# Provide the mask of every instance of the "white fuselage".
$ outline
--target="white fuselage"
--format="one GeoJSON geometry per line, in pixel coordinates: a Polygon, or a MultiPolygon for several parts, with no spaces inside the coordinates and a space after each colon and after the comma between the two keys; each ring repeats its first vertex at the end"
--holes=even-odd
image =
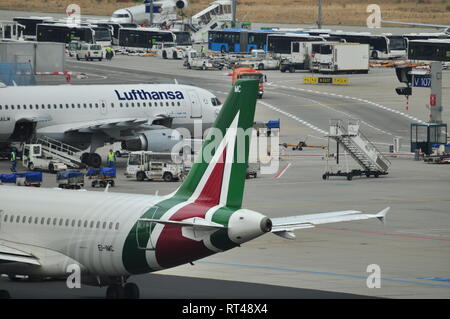
{"type": "Polygon", "coordinates": [[[205,129],[213,123],[220,108],[214,106],[211,99],[215,96],[206,90],[192,86],[173,84],[129,84],[125,85],[34,86],[26,87],[8,87],[0,88],[0,143],[9,141],[17,122],[37,122],[36,131],[37,135],[44,135],[63,140],[67,132],[74,131],[84,123],[93,125],[97,121],[101,122],[110,119],[131,119],[136,118],[149,120],[148,124],[152,124],[152,120],[159,117],[166,117],[173,118],[172,124],[173,128],[185,127],[192,130],[194,121],[201,121],[205,129]]]}
{"type": "MultiPolygon", "coordinates": [[[[0,186],[0,196],[2,200],[0,228],[0,242],[20,250],[23,246],[42,261],[51,250],[57,256],[53,266],[44,265],[38,269],[40,275],[67,276],[66,269],[68,263],[76,263],[80,265],[86,274],[101,274],[105,276],[118,276],[128,274],[122,262],[122,253],[125,240],[137,220],[151,207],[165,198],[147,195],[109,193],[100,195],[96,192],[58,190],[54,189],[30,189],[11,186],[0,186]],[[43,248],[45,256],[41,255],[43,248]]],[[[148,265],[157,265],[154,254],[147,253],[148,265]]],[[[15,268],[16,273],[20,273],[20,268],[15,268]]]]}

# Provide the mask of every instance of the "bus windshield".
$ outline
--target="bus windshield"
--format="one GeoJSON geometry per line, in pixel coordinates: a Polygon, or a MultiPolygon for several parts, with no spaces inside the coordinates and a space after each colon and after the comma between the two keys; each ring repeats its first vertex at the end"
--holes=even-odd
{"type": "Polygon", "coordinates": [[[396,37],[388,37],[389,41],[389,49],[392,50],[406,50],[406,42],[404,38],[400,36],[396,37]]]}
{"type": "Polygon", "coordinates": [[[191,38],[189,32],[175,32],[176,38],[176,44],[179,45],[192,45],[191,38]]]}
{"type": "Polygon", "coordinates": [[[94,30],[95,32],[94,37],[96,41],[111,41],[111,32],[106,28],[95,28],[94,30]]]}
{"type": "Polygon", "coordinates": [[[254,73],[249,73],[245,74],[245,73],[238,76],[242,79],[257,79],[261,82],[259,83],[263,83],[263,76],[262,74],[254,73]]]}

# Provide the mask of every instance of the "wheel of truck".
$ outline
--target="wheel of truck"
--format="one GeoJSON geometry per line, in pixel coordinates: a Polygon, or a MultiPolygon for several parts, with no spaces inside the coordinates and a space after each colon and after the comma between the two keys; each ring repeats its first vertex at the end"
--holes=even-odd
{"type": "Polygon", "coordinates": [[[102,61],[102,58],[99,58],[99,61],[102,61]]]}
{"type": "Polygon", "coordinates": [[[375,178],[378,178],[379,177],[379,173],[377,171],[374,175],[375,178]]]}
{"type": "Polygon", "coordinates": [[[174,59],[178,59],[177,52],[173,52],[173,54],[172,58],[174,59]]]}
{"type": "Polygon", "coordinates": [[[35,166],[31,161],[28,165],[28,169],[31,171],[33,171],[35,168],[35,166]]]}
{"type": "Polygon", "coordinates": [[[264,64],[262,63],[261,62],[258,66],[258,70],[264,70],[264,64]]]}
{"type": "Polygon", "coordinates": [[[110,187],[114,187],[115,185],[115,184],[114,180],[113,180],[109,181],[109,183],[110,187]]]}
{"type": "Polygon", "coordinates": [[[322,177],[323,180],[326,180],[328,176],[326,175],[328,174],[323,174],[322,177]]]}
{"type": "Polygon", "coordinates": [[[100,187],[105,188],[107,185],[108,184],[104,181],[100,181],[99,183],[100,187]]]}
{"type": "Polygon", "coordinates": [[[92,181],[91,186],[91,187],[95,188],[96,187],[98,182],[96,181],[92,181]]]}
{"type": "Polygon", "coordinates": [[[163,51],[162,54],[163,59],[167,59],[167,52],[165,51],[163,51]]]}
{"type": "Polygon", "coordinates": [[[78,54],[77,53],[76,58],[79,62],[80,58],[78,54]]]}
{"type": "Polygon", "coordinates": [[[292,65],[289,69],[290,74],[291,73],[294,73],[295,71],[294,65],[293,67],[292,65]]]}
{"type": "Polygon", "coordinates": [[[287,72],[286,71],[286,68],[284,67],[280,67],[280,71],[283,73],[287,72]]]}
{"type": "Polygon", "coordinates": [[[350,174],[348,175],[347,176],[347,180],[350,181],[351,181],[353,176],[350,174]]]}
{"type": "Polygon", "coordinates": [[[370,173],[367,173],[365,174],[367,178],[370,178],[370,173]]]}
{"type": "Polygon", "coordinates": [[[170,172],[166,172],[165,174],[164,172],[163,179],[165,182],[169,182],[173,180],[173,176],[170,172]]]}
{"type": "Polygon", "coordinates": [[[50,173],[55,173],[54,166],[51,162],[48,166],[48,169],[50,173]]]}
{"type": "Polygon", "coordinates": [[[137,172],[136,177],[137,181],[144,181],[145,177],[145,173],[141,171],[139,172],[137,172]]]}

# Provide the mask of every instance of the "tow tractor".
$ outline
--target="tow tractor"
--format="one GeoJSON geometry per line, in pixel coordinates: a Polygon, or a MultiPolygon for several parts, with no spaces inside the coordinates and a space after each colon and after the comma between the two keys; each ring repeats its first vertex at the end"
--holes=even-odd
{"type": "Polygon", "coordinates": [[[126,170],[125,176],[129,178],[135,178],[139,181],[144,181],[145,179],[152,180],[163,180],[167,182],[179,180],[182,180],[186,174],[181,158],[175,162],[174,162],[172,158],[177,155],[169,153],[157,153],[149,151],[139,151],[130,153],[126,170]]]}
{"type": "Polygon", "coordinates": [[[278,145],[282,146],[287,149],[287,148],[292,147],[292,150],[297,150],[302,151],[304,147],[305,148],[317,148],[326,149],[327,146],[323,145],[310,145],[305,142],[307,141],[300,141],[296,144],[294,144],[282,143],[278,145]]]}
{"type": "Polygon", "coordinates": [[[232,84],[233,84],[239,79],[258,79],[259,83],[258,98],[262,99],[264,92],[264,82],[267,82],[267,77],[261,71],[248,67],[234,67],[232,75],[231,73],[232,79],[232,84]]]}
{"type": "Polygon", "coordinates": [[[211,56],[199,56],[195,50],[189,50],[185,56],[185,60],[183,65],[189,69],[199,69],[203,70],[214,69],[222,70],[224,66],[224,62],[223,59],[217,58],[215,58],[211,56]]]}
{"type": "Polygon", "coordinates": [[[27,168],[31,171],[38,169],[41,170],[47,170],[52,173],[68,169],[67,165],[55,158],[51,156],[47,156],[43,153],[41,144],[25,144],[23,149],[22,162],[23,166],[27,168]]]}

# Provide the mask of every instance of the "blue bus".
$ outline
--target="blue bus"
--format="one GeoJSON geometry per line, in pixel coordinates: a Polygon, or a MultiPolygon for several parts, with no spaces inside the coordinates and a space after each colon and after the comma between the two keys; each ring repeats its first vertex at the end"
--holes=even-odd
{"type": "Polygon", "coordinates": [[[267,53],[267,35],[280,32],[276,30],[255,30],[251,31],[247,29],[224,29],[222,30],[212,30],[208,32],[208,48],[210,51],[231,52],[249,52],[254,49],[262,49],[267,53]]]}

